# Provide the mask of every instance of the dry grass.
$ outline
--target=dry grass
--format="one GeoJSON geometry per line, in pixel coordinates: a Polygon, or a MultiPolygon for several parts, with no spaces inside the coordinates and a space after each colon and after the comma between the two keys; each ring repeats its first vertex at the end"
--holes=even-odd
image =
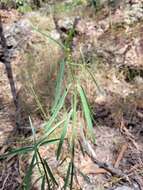
{"type": "MultiPolygon", "coordinates": [[[[44,106],[48,110],[52,100],[53,100],[56,79],[58,68],[58,64],[63,54],[61,49],[58,44],[39,33],[35,31],[34,30],[31,39],[32,40],[28,42],[27,45],[26,49],[23,51],[22,55],[19,77],[20,75],[20,83],[22,83],[22,96],[25,97],[24,100],[26,107],[32,111],[33,109],[33,104],[36,109],[37,105],[33,102],[35,102],[35,98],[33,93],[32,90],[33,89],[36,95],[40,101],[43,107],[44,106]]],[[[38,14],[34,16],[31,15],[30,21],[31,20],[33,26],[37,28],[41,31],[47,32],[48,30],[49,35],[51,31],[54,30],[54,23],[51,17],[40,16],[42,15],[38,14]]]]}
{"type": "MultiPolygon", "coordinates": [[[[33,30],[31,39],[27,44],[26,48],[21,55],[21,64],[18,69],[19,71],[19,82],[22,86],[21,93],[22,100],[25,107],[25,111],[30,112],[30,113],[35,111],[46,118],[48,114],[54,97],[55,85],[58,69],[58,63],[63,54],[59,45],[37,32],[33,30]]],[[[93,60],[93,62],[88,65],[82,63],[79,67],[75,66],[75,62],[71,64],[76,82],[79,81],[84,90],[92,109],[98,112],[97,104],[102,105],[103,109],[111,110],[112,117],[118,122],[116,126],[120,126],[123,114],[124,113],[129,112],[142,103],[142,96],[137,96],[137,86],[126,82],[125,79],[124,74],[112,65],[111,66],[103,64],[102,61],[93,60]]],[[[118,147],[123,139],[117,128],[110,128],[101,126],[101,128],[96,128],[95,130],[97,141],[96,153],[99,159],[108,162],[112,162],[114,158],[114,152],[118,147]]],[[[65,142],[63,146],[64,151],[62,155],[62,159],[67,156],[66,160],[63,165],[59,168],[55,155],[57,148],[55,145],[49,146],[42,146],[39,150],[43,159],[48,159],[49,164],[53,170],[55,176],[58,180],[59,184],[62,186],[64,182],[64,177],[66,173],[67,166],[70,159],[68,146],[65,142]]],[[[33,26],[37,27],[42,31],[50,33],[51,31],[55,29],[54,23],[51,15],[47,16],[43,16],[38,13],[33,14],[28,16],[28,18],[32,23],[33,26]]],[[[88,175],[93,172],[93,164],[90,160],[83,157],[81,153],[79,154],[80,149],[77,144],[75,152],[75,164],[88,175]]],[[[73,127],[77,127],[77,135],[80,136],[80,132],[81,125],[87,127],[84,119],[84,115],[79,104],[77,106],[76,125],[73,121],[73,124],[69,123],[68,132],[66,136],[70,141],[71,139],[73,127]]],[[[61,129],[57,129],[50,137],[57,138],[61,137],[61,129]]],[[[70,91],[68,98],[69,102],[65,102],[67,108],[69,103],[71,105],[74,92],[70,91]]],[[[102,177],[98,176],[94,177],[95,183],[101,185],[101,181],[105,183],[102,177]]],[[[66,111],[64,109],[59,114],[57,120],[62,120],[66,111]]],[[[39,176],[39,171],[36,169],[33,176],[33,183],[39,176]]],[[[79,179],[82,187],[84,179],[79,179]]],[[[70,79],[66,78],[65,83],[70,79]]],[[[44,134],[37,134],[41,137],[44,134]]],[[[106,118],[108,123],[110,118],[106,118]]],[[[90,187],[88,183],[87,188],[90,187]]],[[[106,123],[102,124],[106,126],[106,123]]]]}

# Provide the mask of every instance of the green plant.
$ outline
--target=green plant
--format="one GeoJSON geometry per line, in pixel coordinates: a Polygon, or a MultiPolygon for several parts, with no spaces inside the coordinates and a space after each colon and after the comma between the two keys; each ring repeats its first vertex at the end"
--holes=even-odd
{"type": "Polygon", "coordinates": [[[44,127],[44,135],[37,139],[34,127],[33,126],[31,118],[29,118],[31,129],[33,136],[33,141],[32,145],[23,147],[16,149],[12,150],[6,154],[0,156],[0,159],[4,159],[11,155],[16,155],[27,154],[32,152],[32,159],[30,164],[26,175],[23,181],[23,189],[28,190],[31,185],[31,181],[33,170],[38,167],[39,175],[39,179],[42,181],[41,186],[41,190],[47,186],[49,190],[56,189],[58,185],[58,180],[54,172],[51,168],[49,164],[47,159],[43,158],[40,152],[40,148],[45,146],[57,145],[56,152],[56,157],[58,161],[65,162],[61,155],[64,153],[63,149],[67,149],[68,154],[64,156],[69,157],[67,171],[65,172],[64,183],[62,188],[65,190],[68,188],[73,189],[74,177],[76,175],[75,162],[75,151],[80,139],[84,138],[80,131],[86,131],[86,138],[90,138],[95,144],[95,138],[92,121],[92,116],[90,108],[84,89],[79,80],[77,76],[75,71],[77,66],[73,64],[71,53],[71,42],[74,35],[74,29],[71,30],[64,44],[58,42],[52,38],[46,33],[37,29],[35,30],[49,39],[57,43],[63,49],[65,57],[60,61],[59,65],[59,69],[55,91],[55,95],[53,103],[51,109],[51,115],[47,118],[47,117],[33,88],[31,88],[37,103],[38,107],[40,107],[42,113],[46,121],[44,127]],[[86,123],[86,127],[78,124],[78,113],[79,109],[83,113],[86,123]],[[69,105],[66,109],[66,100],[69,95],[72,98],[69,105]],[[65,76],[69,76],[66,78],[66,82],[64,85],[65,76]],[[64,109],[64,114],[61,115],[61,113],[64,109]],[[64,146],[65,143],[68,146],[64,146]],[[58,132],[58,136],[56,139],[57,134],[58,132]]]}
{"type": "Polygon", "coordinates": [[[97,11],[99,9],[101,4],[100,5],[100,0],[91,0],[92,5],[97,11]]]}
{"type": "Polygon", "coordinates": [[[21,12],[22,13],[24,13],[32,11],[32,9],[29,3],[25,0],[16,0],[16,2],[17,10],[21,12]]]}
{"type": "Polygon", "coordinates": [[[66,13],[64,12],[69,12],[73,11],[76,7],[78,7],[82,5],[82,6],[87,5],[87,0],[72,0],[74,1],[69,2],[71,1],[67,2],[61,2],[57,3],[54,5],[54,9],[56,13],[62,13],[60,12],[66,13]]]}
{"type": "Polygon", "coordinates": [[[25,13],[31,11],[32,9],[30,5],[27,0],[1,0],[0,5],[4,6],[2,7],[14,8],[21,12],[21,13],[25,13]]]}

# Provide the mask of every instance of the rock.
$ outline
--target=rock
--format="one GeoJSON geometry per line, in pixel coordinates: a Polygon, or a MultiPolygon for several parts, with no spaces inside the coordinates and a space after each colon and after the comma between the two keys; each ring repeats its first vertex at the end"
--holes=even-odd
{"type": "MultiPolygon", "coordinates": [[[[32,31],[30,22],[26,19],[22,19],[17,22],[9,25],[3,25],[4,33],[6,40],[7,46],[9,53],[9,57],[10,59],[14,57],[21,48],[25,48],[24,47],[28,40],[31,36],[31,33],[32,31]]],[[[0,46],[0,56],[2,53],[2,49],[0,46]]]]}
{"type": "Polygon", "coordinates": [[[51,37],[55,40],[60,40],[60,34],[56,31],[58,30],[55,30],[51,31],[51,37]]]}
{"type": "Polygon", "coordinates": [[[133,1],[131,5],[130,2],[127,2],[126,5],[124,12],[124,21],[126,24],[130,24],[129,25],[134,23],[135,22],[142,20],[143,16],[143,2],[141,1],[133,1]]]}
{"type": "Polygon", "coordinates": [[[134,82],[139,85],[143,85],[143,78],[139,76],[137,76],[134,78],[134,82]]]}
{"type": "Polygon", "coordinates": [[[132,187],[126,186],[124,185],[116,188],[113,190],[139,190],[140,189],[137,184],[133,184],[133,186],[132,187]]]}
{"type": "Polygon", "coordinates": [[[58,25],[61,30],[66,30],[67,31],[73,28],[74,20],[74,18],[70,18],[68,17],[64,19],[60,19],[58,22],[58,25]]]}
{"type": "Polygon", "coordinates": [[[127,186],[120,186],[122,187],[118,187],[115,189],[113,190],[134,190],[134,189],[127,186]]]}
{"type": "Polygon", "coordinates": [[[84,190],[96,190],[95,185],[89,184],[88,184],[84,186],[83,189],[84,190]]]}
{"type": "Polygon", "coordinates": [[[11,46],[15,48],[17,47],[18,48],[19,44],[21,47],[21,45],[23,46],[25,41],[26,43],[28,39],[29,36],[30,38],[32,29],[30,21],[26,19],[21,19],[21,20],[17,22],[12,24],[12,25],[7,26],[4,28],[5,38],[6,36],[8,46],[11,46]]]}

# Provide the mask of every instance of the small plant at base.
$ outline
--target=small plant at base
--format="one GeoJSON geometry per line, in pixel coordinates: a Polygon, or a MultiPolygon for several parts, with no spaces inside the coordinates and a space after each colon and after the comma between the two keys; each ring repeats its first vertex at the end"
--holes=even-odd
{"type": "Polygon", "coordinates": [[[16,2],[17,10],[22,13],[24,13],[32,11],[32,9],[29,3],[25,0],[16,0],[16,2]]]}

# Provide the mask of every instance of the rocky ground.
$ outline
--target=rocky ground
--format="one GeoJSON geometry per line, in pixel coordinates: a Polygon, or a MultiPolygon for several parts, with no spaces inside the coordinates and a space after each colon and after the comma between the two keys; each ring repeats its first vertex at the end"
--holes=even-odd
{"type": "MultiPolygon", "coordinates": [[[[64,55],[58,45],[45,39],[45,37],[35,30],[37,28],[47,32],[51,37],[60,42],[66,38],[68,30],[73,27],[76,19],[75,31],[75,35],[72,40],[72,56],[75,62],[79,62],[84,54],[85,63],[90,67],[99,87],[95,86],[85,71],[79,71],[78,74],[84,86],[93,111],[95,131],[97,142],[93,147],[96,159],[112,165],[126,175],[126,178],[120,177],[116,177],[110,172],[105,169],[101,169],[98,164],[93,163],[90,157],[76,153],[76,166],[84,173],[86,178],[79,174],[78,179],[78,185],[74,189],[78,189],[93,190],[103,189],[114,190],[143,190],[143,86],[143,0],[122,1],[122,0],[107,6],[103,5],[100,11],[96,12],[94,8],[85,3],[81,5],[70,8],[70,10],[63,11],[64,5],[69,6],[71,1],[65,1],[57,3],[56,13],[53,17],[48,6],[42,7],[39,11],[35,11],[21,15],[17,10],[0,10],[4,27],[4,31],[11,57],[11,63],[18,93],[21,101],[22,123],[24,129],[27,125],[27,115],[33,114],[34,125],[41,134],[42,128],[43,118],[36,109],[36,105],[33,96],[29,90],[29,81],[33,80],[33,85],[47,110],[54,90],[55,80],[57,73],[57,61],[61,59],[64,55]],[[48,80],[46,74],[48,69],[48,80]],[[57,26],[60,31],[57,30],[57,26]]],[[[0,62],[0,144],[1,148],[0,153],[3,154],[12,143],[14,148],[19,146],[18,137],[14,138],[12,132],[15,126],[15,111],[8,81],[5,70],[4,64],[0,62]]],[[[28,160],[25,164],[22,158],[12,157],[1,163],[0,186],[1,189],[19,189],[25,170],[28,160]]],[[[56,168],[56,163],[54,155],[50,152],[51,165],[56,168]]],[[[62,185],[62,176],[59,181],[62,185]]],[[[25,141],[23,136],[19,139],[25,141]]],[[[39,187],[33,187],[33,189],[39,189],[39,187]]]]}

